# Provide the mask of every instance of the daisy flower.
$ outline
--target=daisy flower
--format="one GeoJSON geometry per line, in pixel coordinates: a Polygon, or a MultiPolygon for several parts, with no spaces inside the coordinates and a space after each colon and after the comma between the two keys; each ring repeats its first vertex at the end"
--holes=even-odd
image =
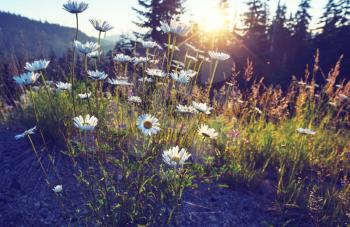
{"type": "Polygon", "coordinates": [[[159,77],[163,78],[167,76],[166,72],[163,71],[159,69],[146,69],[145,71],[147,75],[152,76],[159,77]]]}
{"type": "Polygon", "coordinates": [[[24,73],[19,76],[17,76],[13,77],[13,78],[17,84],[22,85],[27,85],[34,84],[40,76],[40,74],[32,72],[26,72],[28,73],[24,73]]]}
{"type": "Polygon", "coordinates": [[[178,72],[174,72],[170,73],[170,75],[174,81],[179,82],[177,83],[187,84],[190,80],[190,78],[187,73],[184,72],[186,71],[181,70],[183,71],[178,72]]]}
{"type": "Polygon", "coordinates": [[[27,62],[24,68],[29,71],[33,72],[45,69],[47,68],[50,62],[51,61],[48,61],[44,59],[45,60],[38,60],[31,63],[27,62]]]}
{"type": "Polygon", "coordinates": [[[165,33],[170,33],[171,31],[169,24],[165,22],[161,21],[160,22],[160,29],[165,33]]]}
{"type": "Polygon", "coordinates": [[[139,82],[146,82],[151,83],[154,81],[152,80],[154,79],[145,77],[143,78],[138,79],[139,82]]]}
{"type": "Polygon", "coordinates": [[[95,71],[88,71],[87,73],[91,79],[92,78],[94,80],[103,80],[107,78],[109,76],[105,73],[97,70],[95,71]]]}
{"type": "Polygon", "coordinates": [[[133,84],[124,79],[112,79],[108,78],[107,82],[112,85],[116,85],[127,86],[132,86],[133,84]]]}
{"type": "Polygon", "coordinates": [[[204,103],[198,103],[194,101],[192,101],[192,104],[194,108],[200,112],[207,114],[209,114],[212,112],[210,111],[214,109],[213,108],[206,105],[208,104],[204,103]]]}
{"type": "Polygon", "coordinates": [[[63,9],[64,9],[69,12],[75,14],[76,14],[80,13],[84,11],[88,8],[88,4],[84,2],[77,3],[79,2],[69,0],[67,3],[63,4],[63,9]]]}
{"type": "Polygon", "coordinates": [[[209,54],[210,57],[215,60],[220,61],[224,61],[230,58],[230,55],[226,54],[227,53],[220,52],[210,51],[209,54]]]}
{"type": "Polygon", "coordinates": [[[97,126],[98,120],[97,118],[88,114],[87,114],[84,119],[81,115],[77,117],[75,117],[73,118],[74,124],[76,127],[82,131],[91,131],[97,126]]]}
{"type": "Polygon", "coordinates": [[[58,193],[62,192],[63,188],[63,186],[61,185],[57,185],[52,189],[55,193],[58,193]]]}
{"type": "Polygon", "coordinates": [[[188,153],[186,149],[182,148],[179,152],[179,147],[177,146],[172,148],[171,148],[168,150],[163,151],[162,157],[164,162],[170,166],[174,167],[175,168],[181,168],[191,155],[191,154],[188,153]]]}
{"type": "Polygon", "coordinates": [[[90,98],[92,94],[90,92],[88,93],[82,93],[78,94],[78,95],[80,99],[85,99],[90,98]]]}
{"type": "Polygon", "coordinates": [[[131,60],[131,62],[135,65],[136,65],[147,62],[147,58],[143,57],[133,57],[131,60]]]}
{"type": "Polygon", "coordinates": [[[106,21],[103,21],[95,19],[91,19],[89,20],[90,22],[96,30],[102,32],[106,32],[114,28],[106,21]]]}
{"type": "Polygon", "coordinates": [[[316,133],[316,132],[309,129],[303,128],[298,128],[297,131],[298,132],[302,134],[313,135],[317,134],[316,133]]]}
{"type": "Polygon", "coordinates": [[[130,62],[132,60],[130,56],[123,54],[117,54],[113,59],[114,62],[124,63],[126,62],[130,62]]]}
{"type": "Polygon", "coordinates": [[[88,54],[92,52],[98,51],[98,50],[100,47],[98,43],[91,42],[87,42],[84,44],[83,45],[80,41],[76,40],[74,42],[75,46],[80,53],[84,54],[88,54]]]}
{"type": "Polygon", "coordinates": [[[160,126],[159,122],[157,118],[151,115],[147,114],[142,114],[144,115],[139,116],[137,120],[137,126],[138,128],[144,135],[149,136],[156,134],[160,131],[160,126]]]}
{"type": "Polygon", "coordinates": [[[71,90],[72,85],[69,83],[60,82],[56,83],[56,85],[57,89],[62,90],[71,90]]]}
{"type": "Polygon", "coordinates": [[[199,112],[194,108],[195,107],[189,106],[178,104],[177,107],[176,106],[178,112],[188,114],[194,114],[199,112]]]}
{"type": "Polygon", "coordinates": [[[138,96],[130,96],[129,98],[128,96],[128,101],[134,103],[142,103],[142,101],[140,97],[138,96]]]}
{"type": "Polygon", "coordinates": [[[164,43],[164,46],[169,47],[169,49],[173,50],[174,49],[176,51],[180,51],[180,49],[176,46],[172,45],[174,44],[167,45],[169,44],[164,43]]]}
{"type": "Polygon", "coordinates": [[[160,46],[155,42],[153,41],[142,41],[141,43],[144,48],[152,48],[160,46]]]}
{"type": "Polygon", "coordinates": [[[96,59],[102,55],[102,52],[100,51],[94,51],[89,53],[88,52],[87,57],[94,59],[96,59]]]}
{"type": "Polygon", "coordinates": [[[198,131],[198,134],[204,137],[205,138],[216,139],[218,137],[218,133],[214,130],[216,129],[210,128],[206,125],[201,125],[201,126],[198,131]]]}
{"type": "Polygon", "coordinates": [[[35,125],[34,127],[27,130],[22,133],[15,136],[16,141],[17,140],[25,137],[26,136],[33,134],[35,134],[35,132],[37,128],[35,125]]]}
{"type": "Polygon", "coordinates": [[[171,20],[170,25],[170,29],[171,33],[178,34],[176,35],[183,36],[187,36],[187,35],[191,30],[191,25],[188,25],[182,22],[175,20],[171,20]]]}

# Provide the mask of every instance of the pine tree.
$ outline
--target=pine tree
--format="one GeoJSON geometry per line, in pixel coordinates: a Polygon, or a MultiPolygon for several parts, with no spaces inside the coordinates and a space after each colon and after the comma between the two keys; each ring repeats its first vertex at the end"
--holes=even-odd
{"type": "Polygon", "coordinates": [[[350,0],[340,0],[339,3],[340,10],[342,11],[341,14],[341,24],[342,26],[347,25],[349,24],[350,10],[350,0]]]}
{"type": "Polygon", "coordinates": [[[323,29],[322,29],[324,34],[330,33],[334,32],[342,20],[340,5],[335,2],[335,0],[328,0],[327,4],[325,8],[325,11],[321,19],[321,23],[323,23],[323,29]]]}
{"type": "Polygon", "coordinates": [[[133,22],[139,27],[148,30],[146,34],[139,33],[135,32],[134,34],[139,38],[152,38],[153,40],[160,41],[164,39],[163,35],[159,29],[160,23],[161,21],[165,21],[170,22],[171,18],[180,14],[183,13],[183,9],[182,5],[184,0],[138,0],[138,3],[143,9],[132,8],[138,15],[139,22],[133,22]]]}
{"type": "Polygon", "coordinates": [[[299,4],[299,8],[295,16],[296,23],[294,27],[294,36],[297,40],[301,42],[307,40],[309,37],[310,39],[310,34],[308,30],[311,19],[311,16],[309,12],[310,7],[310,0],[301,0],[301,3],[299,4]]]}

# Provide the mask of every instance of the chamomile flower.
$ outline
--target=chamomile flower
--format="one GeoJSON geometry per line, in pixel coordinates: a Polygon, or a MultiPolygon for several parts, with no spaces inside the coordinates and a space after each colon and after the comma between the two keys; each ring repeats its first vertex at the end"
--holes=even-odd
{"type": "Polygon", "coordinates": [[[254,108],[255,110],[258,114],[262,114],[263,112],[257,107],[254,108]]]}
{"type": "Polygon", "coordinates": [[[52,189],[55,193],[59,193],[63,191],[63,186],[61,185],[57,185],[52,189]]]}
{"type": "Polygon", "coordinates": [[[179,82],[177,83],[187,84],[190,80],[190,78],[187,73],[184,73],[184,71],[179,71],[181,72],[174,72],[170,73],[170,75],[174,81],[179,82]]]}
{"type": "Polygon", "coordinates": [[[207,106],[207,104],[205,103],[198,103],[194,101],[192,101],[192,104],[194,108],[198,111],[206,114],[210,114],[213,109],[212,107],[207,106]]]}
{"type": "Polygon", "coordinates": [[[226,54],[227,53],[220,52],[210,51],[209,54],[210,57],[215,60],[220,61],[224,61],[230,58],[230,55],[226,54]]]}
{"type": "Polygon", "coordinates": [[[127,86],[132,86],[133,84],[124,79],[112,79],[108,78],[107,82],[112,85],[116,85],[127,86]]]}
{"type": "Polygon", "coordinates": [[[174,20],[171,20],[170,27],[171,33],[178,34],[176,35],[183,36],[187,36],[187,35],[191,30],[191,25],[188,25],[182,22],[174,20]]]}
{"type": "Polygon", "coordinates": [[[97,51],[100,47],[98,43],[91,42],[87,42],[84,44],[83,45],[80,41],[76,40],[74,42],[75,46],[80,53],[88,55],[87,54],[97,51]]]}
{"type": "Polygon", "coordinates": [[[177,108],[177,112],[183,113],[186,114],[194,114],[199,112],[194,108],[195,107],[189,106],[178,104],[176,108],[177,108]]]}
{"type": "Polygon", "coordinates": [[[313,135],[317,134],[316,133],[316,132],[309,129],[303,128],[298,128],[297,131],[298,132],[302,134],[313,135]]]}
{"type": "Polygon", "coordinates": [[[129,98],[128,96],[128,101],[134,103],[142,103],[142,99],[138,96],[130,96],[129,98]]]}
{"type": "Polygon", "coordinates": [[[85,118],[80,115],[81,116],[75,117],[73,119],[74,125],[79,129],[82,131],[91,131],[97,126],[98,120],[97,118],[88,114],[85,117],[85,118]]]}
{"type": "Polygon", "coordinates": [[[171,50],[180,51],[179,47],[176,46],[172,44],[169,45],[165,43],[164,42],[164,46],[170,49],[171,50]]]}
{"type": "Polygon", "coordinates": [[[29,71],[34,72],[42,70],[47,68],[50,62],[50,61],[43,59],[45,60],[38,60],[31,63],[27,62],[24,68],[29,71]]]}
{"type": "Polygon", "coordinates": [[[58,90],[71,90],[72,86],[70,83],[61,82],[57,82],[59,83],[56,83],[56,86],[58,90]]]}
{"type": "Polygon", "coordinates": [[[16,141],[17,140],[25,137],[32,134],[35,134],[35,132],[37,128],[35,125],[34,127],[27,130],[22,133],[15,136],[16,141]]]}
{"type": "Polygon", "coordinates": [[[214,130],[216,129],[210,128],[206,125],[201,125],[201,126],[198,131],[198,134],[203,137],[205,138],[216,139],[218,137],[218,133],[214,130]]]}
{"type": "Polygon", "coordinates": [[[124,54],[117,54],[113,59],[114,62],[125,63],[125,62],[129,62],[133,59],[129,56],[124,54]]]}
{"type": "Polygon", "coordinates": [[[137,126],[138,128],[144,135],[149,136],[156,134],[160,131],[160,126],[159,122],[157,118],[151,115],[147,114],[142,114],[144,115],[139,116],[137,120],[137,126]]]}
{"type": "Polygon", "coordinates": [[[167,73],[159,69],[146,69],[145,71],[147,75],[156,77],[160,77],[163,78],[167,76],[167,73]]]}
{"type": "Polygon", "coordinates": [[[92,92],[87,92],[89,93],[82,93],[78,94],[79,98],[82,99],[86,99],[90,98],[92,94],[90,93],[92,92]]]}
{"type": "Polygon", "coordinates": [[[153,81],[153,79],[151,78],[146,77],[138,79],[139,82],[145,82],[152,83],[153,81]]]}
{"type": "Polygon", "coordinates": [[[131,60],[131,62],[135,65],[141,64],[147,62],[147,58],[143,57],[133,57],[131,60]]]}
{"type": "Polygon", "coordinates": [[[32,72],[26,72],[28,73],[24,73],[18,76],[13,77],[13,78],[17,84],[22,85],[27,85],[34,84],[40,76],[40,74],[32,72]]]}
{"type": "Polygon", "coordinates": [[[164,162],[169,165],[176,168],[181,168],[191,155],[191,154],[188,153],[186,149],[182,148],[179,152],[179,147],[177,146],[172,148],[171,148],[168,150],[163,151],[162,157],[164,162]]]}
{"type": "Polygon", "coordinates": [[[144,49],[145,48],[152,48],[160,46],[156,43],[157,42],[152,41],[142,41],[141,43],[144,49]]]}
{"type": "Polygon", "coordinates": [[[199,60],[195,57],[190,55],[186,55],[186,58],[194,62],[197,62],[199,60]]]}
{"type": "Polygon", "coordinates": [[[84,2],[77,3],[79,2],[69,0],[67,3],[63,4],[63,9],[64,9],[69,12],[75,14],[76,14],[80,13],[84,11],[88,8],[88,4],[84,2]]]}
{"type": "Polygon", "coordinates": [[[160,29],[165,33],[170,33],[171,32],[170,25],[168,23],[161,21],[160,22],[160,29]]]}
{"type": "Polygon", "coordinates": [[[89,20],[90,22],[96,30],[102,32],[106,32],[113,29],[113,28],[107,21],[103,21],[95,19],[91,19],[89,20]]]}
{"type": "Polygon", "coordinates": [[[92,78],[94,80],[103,80],[107,78],[108,76],[109,75],[105,73],[97,70],[95,71],[88,71],[87,73],[91,79],[92,78]]]}
{"type": "Polygon", "coordinates": [[[94,59],[95,59],[99,58],[102,54],[102,52],[100,51],[94,51],[89,53],[88,52],[87,57],[94,59]]]}

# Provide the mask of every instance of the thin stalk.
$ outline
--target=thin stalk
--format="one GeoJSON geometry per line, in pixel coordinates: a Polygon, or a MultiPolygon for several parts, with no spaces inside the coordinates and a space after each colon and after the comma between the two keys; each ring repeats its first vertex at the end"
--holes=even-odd
{"type": "Polygon", "coordinates": [[[209,86],[208,93],[208,97],[210,100],[210,93],[214,79],[218,64],[218,60],[216,60],[214,65],[213,74],[212,72],[211,80],[209,86]]]}
{"type": "Polygon", "coordinates": [[[41,163],[40,157],[37,151],[30,135],[27,135],[28,138],[32,146],[34,152],[36,156],[37,160],[40,165],[43,172],[46,178],[46,182],[49,186],[50,185],[49,180],[47,179],[49,179],[46,171],[43,166],[42,161],[41,163]]]}

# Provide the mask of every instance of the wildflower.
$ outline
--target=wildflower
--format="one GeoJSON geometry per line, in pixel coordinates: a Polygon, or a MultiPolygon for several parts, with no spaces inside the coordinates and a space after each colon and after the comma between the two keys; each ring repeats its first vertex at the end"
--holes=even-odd
{"type": "Polygon", "coordinates": [[[56,193],[58,193],[62,192],[63,188],[62,185],[56,185],[52,190],[56,193]]]}
{"type": "Polygon", "coordinates": [[[226,54],[227,53],[218,52],[210,51],[209,54],[210,57],[215,60],[220,61],[224,61],[230,58],[230,55],[226,54]]]}
{"type": "Polygon", "coordinates": [[[315,135],[316,133],[316,132],[309,129],[302,128],[298,128],[297,131],[298,132],[302,134],[315,135]]]}
{"type": "Polygon", "coordinates": [[[177,108],[176,106],[178,112],[188,114],[194,114],[198,112],[194,107],[190,106],[183,105],[179,104],[178,106],[177,104],[177,108]]]}
{"type": "Polygon", "coordinates": [[[96,59],[103,54],[102,53],[101,51],[94,51],[89,53],[88,52],[87,57],[91,58],[96,59]]]}
{"type": "Polygon", "coordinates": [[[31,63],[27,62],[24,68],[29,71],[33,72],[45,69],[47,68],[50,62],[51,61],[48,61],[44,59],[45,60],[38,60],[31,63]]]}
{"type": "Polygon", "coordinates": [[[258,114],[262,114],[262,111],[257,107],[255,107],[255,109],[258,114]]]}
{"type": "Polygon", "coordinates": [[[17,76],[13,77],[13,78],[17,84],[22,85],[29,85],[35,83],[40,76],[40,74],[32,72],[26,72],[28,73],[24,73],[19,76],[17,76]]]}
{"type": "Polygon", "coordinates": [[[169,44],[164,43],[164,47],[165,46],[172,50],[179,51],[181,50],[176,46],[172,44],[168,45],[169,44]]]}
{"type": "Polygon", "coordinates": [[[135,65],[136,65],[147,62],[147,58],[143,57],[133,57],[131,60],[131,62],[135,65]]]}
{"type": "Polygon", "coordinates": [[[200,112],[207,114],[210,114],[212,109],[214,108],[207,106],[207,104],[205,103],[198,103],[194,101],[192,101],[192,104],[194,108],[200,112]]]}
{"type": "Polygon", "coordinates": [[[337,84],[336,86],[337,88],[341,88],[344,87],[340,84],[337,84]]]}
{"type": "Polygon", "coordinates": [[[88,8],[88,4],[84,2],[76,3],[78,2],[69,0],[66,4],[63,4],[63,9],[64,9],[69,12],[75,14],[76,14],[80,13],[84,11],[88,8]]]}
{"type": "Polygon", "coordinates": [[[71,90],[72,85],[69,83],[60,82],[56,83],[56,85],[57,89],[62,90],[71,90]]]}
{"type": "Polygon", "coordinates": [[[99,44],[92,42],[87,42],[84,44],[83,44],[77,40],[74,41],[75,46],[79,52],[83,53],[81,54],[86,54],[86,55],[92,52],[93,52],[97,51],[100,47],[99,44]]]}
{"type": "Polygon", "coordinates": [[[350,97],[344,94],[339,94],[339,98],[343,100],[345,100],[349,98],[350,97]]]}
{"type": "Polygon", "coordinates": [[[144,115],[139,116],[137,120],[137,126],[138,128],[144,135],[149,136],[154,135],[152,134],[157,134],[160,130],[159,126],[160,126],[158,119],[151,115],[147,114],[142,114],[144,115]]]}
{"type": "Polygon", "coordinates": [[[167,73],[159,69],[146,69],[145,71],[147,75],[152,76],[159,77],[163,78],[167,76],[167,73]]]}
{"type": "Polygon", "coordinates": [[[170,33],[171,31],[169,24],[165,22],[161,21],[160,22],[160,29],[165,33],[170,33]]]}
{"type": "Polygon", "coordinates": [[[78,94],[79,98],[81,99],[85,99],[90,98],[92,94],[89,92],[87,93],[82,93],[78,94]]]}
{"type": "Polygon", "coordinates": [[[216,139],[218,137],[218,133],[214,130],[216,129],[210,128],[206,125],[201,125],[201,126],[198,131],[198,134],[204,137],[205,138],[216,139]]]}
{"type": "Polygon", "coordinates": [[[16,141],[17,140],[25,137],[26,136],[33,134],[34,134],[37,128],[35,125],[34,127],[24,131],[24,132],[15,136],[16,141]]]}
{"type": "Polygon", "coordinates": [[[183,62],[176,60],[172,60],[173,63],[182,67],[185,67],[185,64],[183,62]]]}
{"type": "Polygon", "coordinates": [[[159,46],[156,42],[152,41],[143,41],[141,42],[143,47],[146,48],[151,48],[158,47],[159,46]]]}
{"type": "Polygon", "coordinates": [[[113,59],[114,62],[124,63],[126,62],[130,62],[132,60],[130,56],[123,54],[117,54],[113,59]]]}
{"type": "Polygon", "coordinates": [[[191,155],[183,148],[182,148],[179,153],[179,147],[177,146],[172,148],[171,148],[168,150],[163,151],[162,158],[163,156],[163,161],[167,164],[173,167],[177,168],[177,167],[181,168],[191,155]]]}
{"type": "Polygon", "coordinates": [[[109,75],[105,73],[97,70],[95,71],[89,71],[86,73],[90,76],[89,77],[95,80],[103,80],[107,78],[108,76],[109,75]]]}
{"type": "Polygon", "coordinates": [[[97,118],[88,114],[87,114],[84,119],[81,115],[77,117],[75,117],[73,118],[74,124],[77,128],[83,131],[91,131],[97,126],[98,120],[97,118]]]}
{"type": "Polygon", "coordinates": [[[173,20],[171,20],[170,27],[171,33],[178,34],[176,35],[183,36],[187,36],[187,35],[191,30],[191,26],[186,24],[179,21],[173,20]]]}
{"type": "Polygon", "coordinates": [[[211,62],[210,58],[206,57],[202,55],[198,55],[198,58],[206,62],[211,62]]]}
{"type": "Polygon", "coordinates": [[[142,101],[140,97],[138,96],[131,96],[129,97],[128,98],[129,103],[130,102],[137,103],[142,103],[142,101]]]}
{"type": "Polygon", "coordinates": [[[299,80],[298,85],[303,86],[307,85],[306,84],[305,82],[301,81],[300,82],[299,80]]]}
{"type": "Polygon", "coordinates": [[[109,77],[107,82],[112,85],[116,85],[127,86],[132,86],[133,84],[124,79],[111,79],[109,77]]]}
{"type": "Polygon", "coordinates": [[[90,21],[90,22],[96,30],[102,32],[106,32],[114,28],[106,21],[104,21],[93,19],[88,20],[90,21]]]}
{"type": "Polygon", "coordinates": [[[194,46],[188,43],[185,43],[186,46],[190,49],[196,52],[197,50],[198,49],[194,46]]]}
{"type": "Polygon", "coordinates": [[[142,82],[146,82],[151,83],[154,81],[152,80],[154,79],[145,77],[143,78],[138,79],[138,81],[142,82]]]}
{"type": "Polygon", "coordinates": [[[188,55],[186,55],[186,58],[189,59],[194,62],[197,62],[198,60],[196,57],[188,55]]]}
{"type": "Polygon", "coordinates": [[[187,73],[184,72],[186,71],[182,71],[178,72],[173,72],[169,75],[173,78],[172,79],[179,83],[186,84],[190,81],[190,78],[187,73]]]}

